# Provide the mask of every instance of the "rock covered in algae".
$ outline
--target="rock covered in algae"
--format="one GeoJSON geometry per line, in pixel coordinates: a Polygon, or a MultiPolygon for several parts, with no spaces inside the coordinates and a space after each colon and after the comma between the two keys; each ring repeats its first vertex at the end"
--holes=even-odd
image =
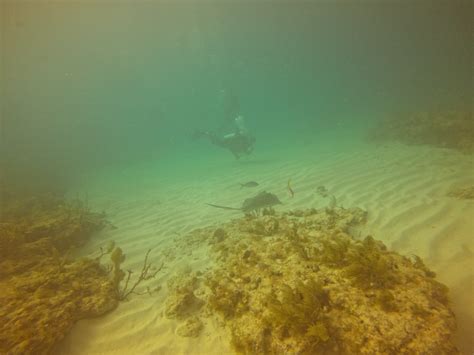
{"type": "Polygon", "coordinates": [[[474,152],[474,123],[472,111],[439,111],[417,112],[405,115],[395,115],[380,121],[370,132],[368,138],[376,143],[387,141],[399,141],[408,144],[426,144],[439,147],[455,149],[466,153],[470,153],[474,152]]]}
{"type": "Polygon", "coordinates": [[[449,191],[447,195],[450,197],[452,197],[460,199],[474,199],[474,185],[471,185],[473,186],[456,188],[449,191]]]}
{"type": "Polygon", "coordinates": [[[201,320],[196,316],[194,316],[187,319],[179,326],[178,327],[176,331],[176,334],[183,337],[197,337],[200,333],[203,328],[203,324],[201,320]]]}
{"type": "Polygon", "coordinates": [[[204,301],[195,295],[195,291],[199,285],[197,273],[188,271],[179,273],[168,280],[168,284],[169,294],[166,301],[164,313],[167,318],[176,319],[182,321],[176,330],[176,334],[182,337],[197,337],[201,332],[204,326],[201,320],[198,316],[202,314],[204,301]]]}
{"type": "Polygon", "coordinates": [[[164,314],[168,318],[184,319],[198,312],[201,308],[204,302],[193,293],[197,286],[197,278],[194,274],[188,275],[181,275],[181,274],[171,278],[168,282],[168,287],[170,291],[166,301],[164,314]]]}
{"type": "Polygon", "coordinates": [[[103,216],[92,213],[79,205],[69,206],[57,199],[43,198],[34,198],[22,203],[17,201],[12,205],[4,206],[0,228],[0,316],[0,354],[48,354],[57,342],[63,338],[77,320],[85,318],[99,316],[115,308],[117,304],[114,287],[105,270],[97,260],[82,259],[75,261],[69,259],[66,254],[69,249],[83,244],[91,233],[103,227],[103,216]]]}
{"type": "Polygon", "coordinates": [[[0,312],[0,316],[2,320],[0,340],[0,353],[23,354],[36,354],[49,353],[52,347],[67,334],[76,321],[85,318],[99,316],[115,308],[117,304],[112,283],[108,279],[107,274],[98,262],[91,260],[83,260],[67,263],[60,270],[54,261],[46,259],[43,266],[37,268],[32,272],[1,280],[0,285],[2,290],[0,312]]]}
{"type": "Polygon", "coordinates": [[[456,324],[449,306],[447,288],[434,279],[434,273],[428,270],[419,257],[411,259],[387,250],[383,244],[370,236],[358,241],[349,235],[350,228],[365,220],[365,212],[359,209],[336,208],[330,211],[309,210],[259,217],[248,216],[221,226],[227,237],[216,242],[212,235],[216,227],[192,232],[193,246],[199,241],[208,243],[215,267],[203,275],[205,281],[196,291],[205,296],[207,314],[220,319],[228,330],[235,350],[242,353],[280,354],[284,353],[301,354],[335,353],[340,354],[383,354],[387,353],[426,354],[450,354],[458,352],[450,339],[456,324]]]}

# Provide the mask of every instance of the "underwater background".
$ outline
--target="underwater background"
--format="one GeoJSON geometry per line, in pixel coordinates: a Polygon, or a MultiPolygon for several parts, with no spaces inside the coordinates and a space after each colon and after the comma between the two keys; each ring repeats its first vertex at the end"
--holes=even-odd
{"type": "MultiPolygon", "coordinates": [[[[209,207],[209,203],[239,208],[244,200],[263,190],[277,194],[283,204],[274,209],[323,208],[328,202],[316,193],[324,185],[337,199],[337,206],[362,208],[368,212],[367,222],[357,233],[380,239],[390,248],[405,255],[419,254],[451,290],[451,305],[459,323],[454,342],[462,353],[471,353],[474,311],[470,303],[473,287],[473,197],[455,199],[449,196],[450,190],[473,185],[472,68],[472,1],[293,1],[203,1],[74,1],[6,1],[0,1],[1,105],[0,167],[3,188],[22,195],[49,192],[86,200],[93,210],[103,211],[117,228],[99,232],[78,255],[87,255],[113,239],[128,253],[127,267],[139,269],[148,248],[173,248],[172,238],[202,227],[228,221],[242,214],[209,207]],[[252,153],[239,158],[204,138],[196,139],[195,132],[211,131],[221,136],[235,131],[234,118],[242,114],[247,129],[256,140],[252,153]],[[402,130],[415,122],[421,128],[414,133],[402,130]],[[398,123],[380,130],[388,116],[398,123]],[[238,185],[250,181],[259,182],[257,189],[238,185]],[[463,140],[462,150],[445,143],[463,140]],[[405,119],[421,112],[430,112],[421,119],[405,119]],[[428,139],[423,139],[423,131],[437,131],[428,139]],[[442,128],[432,128],[441,120],[442,128]]],[[[166,294],[164,290],[157,297],[139,296],[102,318],[81,322],[55,351],[59,353],[192,353],[225,351],[210,344],[219,337],[177,338],[170,320],[159,320],[166,294]]],[[[175,260],[168,261],[160,283],[182,269],[204,267],[209,260],[204,252],[195,263],[175,249],[175,260]]],[[[158,253],[154,264],[161,264],[158,253]]]]}
{"type": "Polygon", "coordinates": [[[8,2],[2,2],[2,97],[3,121],[2,154],[12,165],[31,173],[50,175],[54,170],[65,179],[73,179],[78,174],[111,164],[193,155],[200,159],[214,156],[214,149],[190,142],[189,135],[195,129],[216,129],[225,118],[226,100],[233,96],[238,98],[241,113],[258,139],[256,151],[294,145],[303,140],[319,140],[337,132],[339,145],[365,131],[373,120],[387,113],[438,108],[470,107],[472,91],[469,2],[363,2],[355,4],[344,2],[260,2],[188,2],[180,3],[160,2],[120,3],[96,2],[8,2]]]}

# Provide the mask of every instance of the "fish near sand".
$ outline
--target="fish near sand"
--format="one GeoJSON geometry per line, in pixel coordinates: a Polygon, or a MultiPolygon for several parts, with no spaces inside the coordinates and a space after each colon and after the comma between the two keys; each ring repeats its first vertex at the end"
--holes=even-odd
{"type": "Polygon", "coordinates": [[[256,182],[254,181],[250,181],[245,183],[240,183],[241,188],[247,187],[245,188],[251,187],[255,187],[260,185],[256,182]]]}
{"type": "Polygon", "coordinates": [[[217,205],[211,204],[207,204],[207,205],[218,208],[232,210],[239,210],[245,213],[255,212],[263,208],[271,207],[275,205],[282,204],[276,195],[263,191],[253,197],[245,199],[242,205],[242,207],[238,208],[217,205]]]}
{"type": "Polygon", "coordinates": [[[294,196],[294,191],[291,187],[291,179],[289,179],[287,183],[287,189],[291,198],[295,197],[294,196]]]}

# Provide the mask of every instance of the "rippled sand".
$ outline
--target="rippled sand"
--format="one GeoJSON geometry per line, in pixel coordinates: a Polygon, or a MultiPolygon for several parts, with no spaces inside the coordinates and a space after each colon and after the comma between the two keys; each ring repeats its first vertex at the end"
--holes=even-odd
{"type": "MultiPolygon", "coordinates": [[[[178,164],[175,160],[153,162],[121,170],[110,170],[99,175],[89,177],[78,187],[79,195],[87,192],[92,208],[106,210],[111,221],[118,229],[104,231],[88,244],[84,254],[92,253],[112,239],[123,249],[127,256],[124,268],[140,270],[146,250],[153,248],[150,260],[158,266],[162,257],[161,252],[173,247],[173,238],[195,228],[214,224],[240,216],[240,212],[215,209],[207,206],[205,202],[238,207],[244,199],[263,189],[278,195],[283,203],[279,210],[325,206],[329,201],[316,194],[317,187],[323,185],[336,197],[337,205],[347,207],[358,206],[370,212],[366,226],[358,232],[383,240],[389,247],[405,255],[416,254],[424,258],[428,266],[437,272],[439,280],[451,287],[452,305],[457,317],[459,330],[457,342],[462,352],[471,353],[474,349],[471,332],[474,327],[474,308],[471,303],[474,280],[474,200],[461,200],[446,196],[451,188],[472,185],[474,181],[473,158],[453,151],[424,147],[410,147],[394,144],[379,146],[358,144],[334,150],[327,147],[307,146],[278,154],[261,152],[250,160],[235,162],[231,157],[217,154],[215,160],[200,162],[195,159],[178,164]],[[251,180],[259,181],[260,187],[241,189],[238,183],[251,180]],[[286,188],[288,178],[296,195],[291,199],[286,188]]],[[[146,284],[152,287],[161,284],[163,289],[153,295],[133,296],[112,313],[100,318],[79,322],[58,349],[59,354],[220,354],[230,351],[228,340],[216,324],[208,324],[199,338],[183,338],[175,335],[177,321],[166,319],[163,315],[167,278],[184,268],[203,269],[209,265],[206,253],[197,249],[190,255],[183,255],[174,249],[175,258],[167,263],[156,279],[146,284]]]]}

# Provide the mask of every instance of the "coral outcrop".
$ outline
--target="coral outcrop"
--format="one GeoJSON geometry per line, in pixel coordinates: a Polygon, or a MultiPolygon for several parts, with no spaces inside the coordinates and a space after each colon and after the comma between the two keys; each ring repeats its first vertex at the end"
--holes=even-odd
{"type": "Polygon", "coordinates": [[[197,337],[200,333],[203,328],[203,323],[198,317],[194,316],[190,318],[189,318],[182,324],[177,328],[176,333],[178,335],[184,337],[197,337]]]}
{"type": "Polygon", "coordinates": [[[200,281],[195,272],[189,272],[176,275],[168,280],[169,295],[166,301],[164,315],[170,319],[176,319],[182,322],[175,331],[179,336],[186,337],[197,337],[203,328],[203,324],[199,316],[203,315],[203,309],[204,301],[200,298],[196,296],[195,291],[199,289],[200,281]]]}
{"type": "Polygon", "coordinates": [[[472,111],[459,112],[453,111],[449,112],[436,111],[432,112],[421,112],[405,115],[397,115],[391,116],[381,121],[377,126],[373,128],[369,134],[369,139],[376,142],[393,141],[399,141],[408,144],[427,144],[439,147],[450,148],[469,153],[474,152],[474,119],[472,111]]]}
{"type": "MultiPolygon", "coordinates": [[[[214,318],[228,330],[231,342],[237,352],[248,354],[354,354],[417,353],[456,354],[457,350],[451,340],[455,325],[455,319],[449,307],[448,289],[434,278],[435,274],[426,267],[419,257],[405,257],[388,250],[383,243],[369,236],[359,240],[350,235],[351,229],[365,220],[367,214],[359,209],[336,208],[320,210],[301,210],[280,214],[268,209],[263,216],[248,216],[220,226],[194,231],[180,242],[195,247],[198,242],[207,245],[214,266],[191,282],[184,283],[183,300],[198,294],[205,304],[202,314],[214,318]]],[[[187,310],[192,301],[183,301],[182,306],[187,310]]],[[[173,289],[178,290],[180,282],[174,282],[173,289]]],[[[176,298],[176,292],[171,292],[171,299],[176,298]]]]}
{"type": "Polygon", "coordinates": [[[459,199],[474,199],[474,185],[471,186],[456,188],[453,189],[448,192],[447,196],[452,197],[459,199]]]}
{"type": "Polygon", "coordinates": [[[93,232],[97,231],[105,225],[104,215],[90,212],[81,202],[67,203],[50,195],[22,200],[14,200],[2,205],[2,221],[0,225],[0,310],[0,354],[48,354],[56,343],[63,338],[77,320],[101,315],[115,308],[118,303],[115,293],[114,285],[109,278],[107,270],[97,260],[87,259],[72,260],[69,256],[71,249],[83,245],[93,232]]]}

